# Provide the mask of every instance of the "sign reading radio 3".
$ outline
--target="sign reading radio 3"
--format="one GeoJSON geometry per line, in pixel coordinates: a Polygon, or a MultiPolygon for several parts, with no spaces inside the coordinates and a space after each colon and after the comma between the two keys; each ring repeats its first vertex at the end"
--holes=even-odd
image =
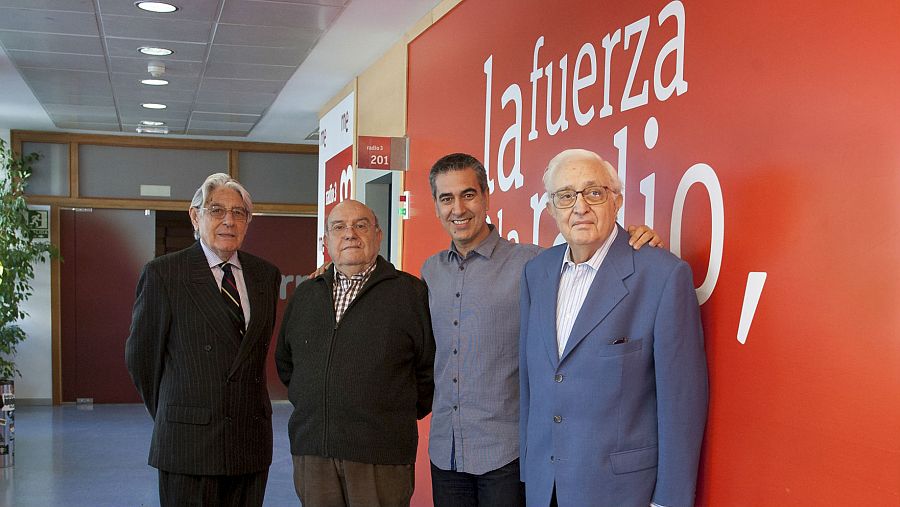
{"type": "MultiPolygon", "coordinates": [[[[685,9],[682,2],[676,0],[665,5],[653,21],[649,15],[603,36],[599,41],[603,72],[602,85],[598,83],[598,48],[593,41],[585,41],[579,49],[570,73],[568,53],[546,63],[540,52],[546,41],[542,34],[534,42],[532,64],[527,80],[530,85],[530,94],[524,94],[519,83],[510,83],[500,95],[499,111],[513,112],[514,121],[505,129],[496,147],[492,143],[492,116],[495,106],[493,53],[482,62],[485,84],[484,113],[484,161],[488,174],[489,193],[504,192],[523,187],[524,181],[521,164],[523,143],[538,140],[542,131],[552,137],[570,129],[569,111],[577,125],[584,128],[598,119],[612,118],[615,113],[638,109],[650,103],[650,79],[636,80],[640,69],[653,64],[652,82],[653,98],[661,103],[688,92],[688,82],[685,78],[685,9]],[[664,29],[675,34],[655,51],[645,51],[649,32],[664,29]],[[602,105],[598,108],[581,96],[596,86],[602,86],[602,105]],[[629,69],[622,91],[612,89],[614,68],[629,69]],[[527,138],[523,135],[525,99],[530,96],[527,138]],[[545,101],[545,116],[542,123],[537,116],[541,98],[545,101]],[[625,66],[618,60],[631,58],[625,66]]],[[[724,200],[719,180],[712,165],[700,162],[692,165],[683,173],[672,201],[670,237],[671,251],[680,257],[683,213],[689,190],[697,183],[707,192],[711,214],[710,249],[705,278],[696,291],[700,304],[705,303],[714,291],[721,270],[724,240],[724,200]]],[[[751,272],[748,277],[737,339],[744,344],[766,277],[765,272],[751,272]]],[[[639,191],[645,201],[643,222],[654,228],[654,211],[657,198],[655,173],[651,173],[639,181],[639,191]]],[[[625,182],[628,168],[629,126],[625,125],[613,134],[612,143],[618,153],[616,164],[621,181],[625,182]]],[[[529,199],[532,216],[531,243],[540,244],[540,219],[548,201],[547,192],[532,194],[529,199]]],[[[656,116],[649,116],[643,126],[643,145],[651,151],[659,142],[660,128],[656,116]]],[[[503,208],[496,211],[498,230],[510,240],[521,241],[520,232],[514,229],[503,231],[503,208]]],[[[625,205],[619,210],[618,222],[624,223],[625,209],[625,205]]],[[[564,241],[559,234],[553,244],[564,241]]]]}

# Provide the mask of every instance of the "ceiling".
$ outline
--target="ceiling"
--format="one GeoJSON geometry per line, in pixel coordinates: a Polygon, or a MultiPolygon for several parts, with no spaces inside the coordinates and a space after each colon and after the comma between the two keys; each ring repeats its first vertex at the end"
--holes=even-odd
{"type": "Polygon", "coordinates": [[[0,0],[0,128],[77,132],[134,133],[142,120],[165,122],[171,137],[235,139],[262,142],[303,142],[318,126],[317,112],[346,85],[399,40],[408,29],[438,4],[438,0],[165,0],[179,7],[174,13],[160,14],[138,10],[133,0],[0,0]],[[164,64],[166,86],[147,86],[139,81],[150,77],[148,63],[164,64]],[[151,57],[137,52],[142,45],[173,49],[172,56],[151,57]],[[166,110],[151,110],[141,106],[149,102],[166,104],[166,110]]]}

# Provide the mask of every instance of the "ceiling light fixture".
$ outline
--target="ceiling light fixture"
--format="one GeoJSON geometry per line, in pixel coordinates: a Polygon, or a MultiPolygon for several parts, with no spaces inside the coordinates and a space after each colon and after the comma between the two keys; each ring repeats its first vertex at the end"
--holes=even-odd
{"type": "Polygon", "coordinates": [[[170,13],[176,11],[178,8],[174,5],[168,3],[162,2],[139,1],[135,2],[135,6],[143,10],[156,13],[170,13]]]}
{"type": "Polygon", "coordinates": [[[168,85],[169,83],[170,82],[164,79],[144,79],[140,82],[145,85],[156,86],[161,86],[168,85]]]}
{"type": "Polygon", "coordinates": [[[159,121],[143,120],[139,122],[141,126],[148,126],[152,127],[165,126],[165,122],[159,121]]]}
{"type": "Polygon", "coordinates": [[[153,56],[167,56],[173,54],[174,52],[173,50],[165,48],[150,46],[143,46],[136,49],[143,54],[153,56]]]}
{"type": "Polygon", "coordinates": [[[162,134],[169,134],[169,128],[164,126],[162,127],[142,127],[140,126],[135,129],[138,133],[162,134]]]}
{"type": "Polygon", "coordinates": [[[158,103],[142,103],[141,105],[143,108],[160,110],[168,108],[167,107],[167,105],[158,103]]]}

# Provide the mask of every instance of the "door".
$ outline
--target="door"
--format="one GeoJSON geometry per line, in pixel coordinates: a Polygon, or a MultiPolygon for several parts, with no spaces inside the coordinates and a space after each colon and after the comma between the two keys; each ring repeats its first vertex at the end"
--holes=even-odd
{"type": "Polygon", "coordinates": [[[60,214],[61,234],[60,239],[63,261],[61,265],[62,351],[62,393],[64,402],[72,402],[79,398],[92,398],[95,403],[125,403],[141,402],[124,364],[124,345],[129,332],[135,290],[142,266],[154,257],[156,236],[155,213],[151,211],[94,209],[85,211],[63,210],[60,214]]]}

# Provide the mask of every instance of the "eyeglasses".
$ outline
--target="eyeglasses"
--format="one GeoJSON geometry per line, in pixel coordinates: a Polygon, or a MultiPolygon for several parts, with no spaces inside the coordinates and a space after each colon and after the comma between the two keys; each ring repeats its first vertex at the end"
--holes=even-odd
{"type": "Polygon", "coordinates": [[[374,226],[368,222],[362,221],[364,222],[357,222],[353,224],[338,223],[332,224],[329,228],[329,232],[337,234],[340,234],[352,228],[356,232],[360,234],[365,234],[372,228],[378,226],[374,226]]]}
{"type": "Polygon", "coordinates": [[[229,209],[219,206],[212,206],[210,207],[201,207],[200,209],[205,211],[211,217],[218,220],[224,219],[227,213],[231,212],[232,218],[236,221],[243,222],[248,221],[250,214],[247,209],[241,207],[237,207],[229,209]]]}
{"type": "Polygon", "coordinates": [[[617,193],[607,186],[593,186],[580,191],[568,189],[561,190],[551,194],[552,201],[555,207],[559,209],[572,208],[575,204],[577,199],[577,195],[581,194],[585,202],[590,205],[598,205],[603,204],[608,200],[610,193],[617,193]]]}

